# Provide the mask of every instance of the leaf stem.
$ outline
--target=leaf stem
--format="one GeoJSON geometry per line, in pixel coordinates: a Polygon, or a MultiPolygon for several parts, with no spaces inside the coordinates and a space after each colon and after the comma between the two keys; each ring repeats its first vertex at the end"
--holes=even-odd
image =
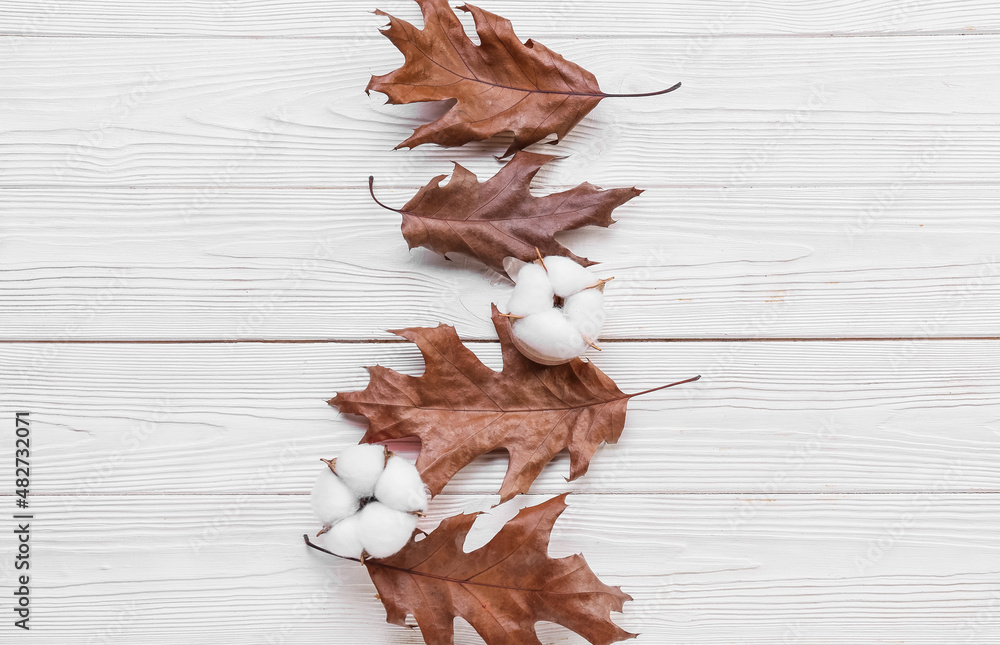
{"type": "Polygon", "coordinates": [[[385,209],[399,213],[404,212],[400,209],[396,209],[386,205],[380,201],[375,196],[373,188],[374,176],[370,174],[368,183],[371,196],[375,203],[385,209]]]}
{"type": "Polygon", "coordinates": [[[607,94],[602,94],[606,98],[627,98],[644,97],[660,95],[675,91],[682,86],[680,81],[674,85],[666,89],[652,92],[642,93],[629,93],[607,94]]]}
{"type": "Polygon", "coordinates": [[[664,389],[688,383],[697,381],[702,377],[699,375],[697,376],[680,381],[650,389],[629,395],[629,398],[631,398],[643,395],[664,389]]]}
{"type": "Polygon", "coordinates": [[[363,563],[360,559],[343,556],[341,556],[330,551],[311,542],[307,534],[304,534],[303,537],[305,544],[311,548],[319,551],[342,559],[349,560],[356,562],[363,563]]]}

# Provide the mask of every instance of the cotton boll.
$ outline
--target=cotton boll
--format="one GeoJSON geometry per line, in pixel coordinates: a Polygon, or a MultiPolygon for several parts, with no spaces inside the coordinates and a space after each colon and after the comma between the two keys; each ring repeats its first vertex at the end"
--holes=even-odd
{"type": "Polygon", "coordinates": [[[388,557],[396,553],[408,543],[416,526],[416,516],[394,509],[374,500],[363,508],[361,512],[354,517],[359,518],[359,535],[364,548],[368,555],[374,558],[381,558],[388,557]]]}
{"type": "Polygon", "coordinates": [[[541,266],[534,264],[526,264],[519,272],[514,290],[508,304],[508,312],[518,316],[525,316],[547,310],[552,308],[554,292],[546,271],[541,266]]]}
{"type": "Polygon", "coordinates": [[[374,493],[377,500],[383,504],[395,510],[406,512],[422,511],[426,510],[428,502],[427,495],[424,484],[415,466],[407,460],[398,456],[392,456],[387,463],[384,470],[375,487],[374,493]]]}
{"type": "Polygon", "coordinates": [[[560,310],[550,309],[543,312],[531,315],[513,322],[513,339],[518,349],[530,359],[543,364],[553,365],[566,362],[578,356],[588,348],[582,335],[560,310]]]}
{"type": "Polygon", "coordinates": [[[322,536],[323,543],[326,549],[340,556],[351,558],[361,558],[364,546],[360,538],[360,514],[356,514],[347,517],[333,525],[331,529],[322,536]]]}
{"type": "Polygon", "coordinates": [[[515,262],[515,258],[506,258],[504,267],[517,283],[507,306],[512,322],[512,340],[517,349],[529,359],[549,366],[564,363],[583,354],[599,336],[604,323],[603,296],[601,289],[607,280],[600,280],[587,269],[571,259],[560,256],[548,256],[533,264],[515,262]]]}
{"type": "Polygon", "coordinates": [[[555,295],[565,298],[597,283],[597,278],[586,268],[569,258],[558,256],[548,256],[543,259],[549,280],[555,295]]]}
{"type": "Polygon", "coordinates": [[[596,341],[599,336],[605,321],[605,314],[603,306],[603,294],[597,287],[581,291],[566,298],[563,308],[563,313],[580,333],[585,340],[592,343],[596,341]]]}
{"type": "Polygon", "coordinates": [[[316,515],[325,526],[330,526],[357,512],[359,505],[358,496],[336,475],[328,467],[324,465],[317,478],[312,490],[310,499],[312,507],[316,515]]]}
{"type": "Polygon", "coordinates": [[[354,491],[358,497],[369,497],[373,495],[375,485],[383,470],[385,463],[385,450],[382,445],[370,444],[358,444],[348,448],[339,455],[336,462],[336,473],[344,483],[354,491]]]}

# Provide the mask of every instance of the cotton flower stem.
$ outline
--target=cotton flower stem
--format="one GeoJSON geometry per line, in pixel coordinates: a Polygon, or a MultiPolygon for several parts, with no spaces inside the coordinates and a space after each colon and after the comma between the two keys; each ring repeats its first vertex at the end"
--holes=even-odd
{"type": "Polygon", "coordinates": [[[546,272],[547,274],[547,268],[545,264],[541,253],[538,247],[536,246],[535,248],[539,263],[540,263],[542,267],[546,272]]]}
{"type": "Polygon", "coordinates": [[[374,177],[373,175],[369,177],[369,190],[372,198],[378,205],[387,210],[393,211],[399,213],[404,212],[400,209],[393,208],[384,204],[376,198],[373,189],[374,177]]]}
{"type": "Polygon", "coordinates": [[[501,313],[500,315],[507,318],[513,320],[517,320],[522,319],[525,317],[520,315],[510,314],[501,313]]]}
{"type": "Polygon", "coordinates": [[[603,351],[601,347],[590,341],[586,341],[587,344],[594,349],[598,351],[603,351]]]}
{"type": "Polygon", "coordinates": [[[591,289],[599,289],[603,290],[604,285],[609,282],[616,278],[612,276],[608,278],[600,278],[596,284],[589,286],[584,288],[584,290],[591,289]]]}
{"type": "Polygon", "coordinates": [[[327,554],[333,556],[343,559],[362,563],[363,565],[363,560],[339,555],[335,553],[317,545],[310,541],[308,535],[304,534],[303,537],[305,544],[311,548],[327,554]]]}
{"type": "Polygon", "coordinates": [[[697,376],[680,381],[639,392],[634,394],[628,395],[629,398],[640,396],[664,389],[697,381],[702,377],[699,375],[697,376]]]}

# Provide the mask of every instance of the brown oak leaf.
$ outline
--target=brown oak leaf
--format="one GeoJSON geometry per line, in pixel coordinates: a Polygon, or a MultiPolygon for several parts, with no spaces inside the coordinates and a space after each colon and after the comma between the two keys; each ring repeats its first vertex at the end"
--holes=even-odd
{"type": "Polygon", "coordinates": [[[623,432],[627,403],[632,397],[672,386],[668,385],[635,394],[623,394],[611,379],[591,363],[578,358],[562,365],[544,366],[528,360],[512,345],[510,321],[493,306],[492,317],[500,342],[504,366],[500,373],[489,368],[462,344],[454,327],[442,324],[434,328],[409,328],[393,332],[417,344],[426,364],[425,374],[414,378],[377,365],[368,368],[371,379],[365,390],[338,394],[328,402],[344,413],[364,415],[370,423],[362,442],[372,443],[409,437],[419,437],[421,446],[416,466],[433,495],[439,493],[455,473],[481,455],[497,449],[506,449],[510,463],[500,490],[501,502],[527,490],[546,464],[565,448],[570,452],[570,482],[586,473],[591,457],[602,442],[615,443],[623,432]]]}
{"type": "Polygon", "coordinates": [[[397,104],[454,99],[455,103],[441,118],[417,128],[410,137],[396,147],[412,147],[425,143],[454,146],[488,138],[500,132],[513,131],[514,139],[504,156],[540,141],[553,132],[559,141],[604,98],[616,96],[650,96],[675,90],[679,84],[665,90],[640,94],[609,94],[601,91],[594,75],[533,40],[521,43],[507,19],[467,4],[457,8],[472,14],[481,44],[477,45],[468,38],[459,19],[446,0],[417,0],[423,13],[424,29],[418,30],[411,24],[380,11],[375,13],[389,18],[389,25],[381,31],[404,55],[404,65],[388,74],[372,77],[366,89],[387,94],[389,104],[397,104]]]}
{"type": "Polygon", "coordinates": [[[407,614],[414,615],[426,644],[453,645],[455,616],[467,620],[488,645],[541,645],[533,627],[537,621],[551,621],[567,627],[596,645],[605,645],[637,636],[611,622],[610,611],[622,612],[624,603],[633,599],[618,588],[602,583],[579,554],[553,560],[547,555],[550,533],[556,520],[566,507],[566,493],[533,507],[522,509],[488,544],[467,554],[462,548],[478,513],[448,517],[422,541],[409,543],[402,551],[386,559],[364,561],[386,610],[388,623],[404,625],[407,614]]]}
{"type": "MultiPolygon", "coordinates": [[[[439,185],[446,175],[436,176],[399,210],[386,206],[372,196],[380,206],[402,213],[402,233],[410,248],[424,247],[442,255],[457,252],[476,258],[494,270],[504,273],[503,258],[511,256],[527,262],[536,259],[537,253],[566,256],[588,267],[595,263],[576,255],[553,238],[555,233],[590,225],[608,227],[615,221],[610,214],[614,209],[642,193],[638,188],[601,189],[589,183],[583,183],[569,190],[541,197],[532,196],[528,187],[540,168],[557,157],[520,151],[494,177],[480,183],[475,175],[457,163],[450,181],[444,186],[439,185]]],[[[373,178],[369,179],[371,191],[373,178]]]]}

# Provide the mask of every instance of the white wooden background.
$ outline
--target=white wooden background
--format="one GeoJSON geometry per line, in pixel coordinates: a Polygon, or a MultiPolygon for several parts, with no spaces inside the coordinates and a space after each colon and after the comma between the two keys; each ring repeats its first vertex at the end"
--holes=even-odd
{"type": "MultiPolygon", "coordinates": [[[[568,460],[556,459],[526,497],[490,511],[471,539],[481,545],[516,508],[568,489],[577,493],[554,531],[552,555],[582,551],[598,575],[636,597],[615,619],[644,643],[990,644],[1000,641],[1000,11],[990,0],[669,0],[482,1],[519,30],[594,71],[607,91],[645,91],[684,81],[683,90],[662,98],[604,101],[556,150],[568,157],[539,173],[539,193],[584,182],[648,189],[620,211],[613,229],[573,232],[564,238],[618,278],[608,289],[611,314],[597,364],[630,391],[701,373],[701,383],[634,400],[621,444],[599,450],[586,477],[567,486],[568,460]]],[[[363,569],[306,552],[299,537],[314,526],[305,497],[319,461],[359,439],[363,427],[324,404],[335,391],[364,387],[363,365],[379,363],[416,374],[422,367],[413,346],[389,342],[385,329],[450,322],[490,364],[498,364],[487,305],[504,300],[510,287],[473,264],[406,250],[396,216],[371,204],[364,183],[374,173],[384,200],[398,204],[454,159],[489,177],[506,142],[391,151],[434,106],[389,106],[362,91],[370,74],[392,70],[403,59],[377,31],[376,6],[419,24],[417,5],[403,0],[34,0],[0,3],[0,447],[13,451],[13,411],[30,409],[33,422],[33,614],[30,634],[11,627],[12,535],[6,527],[0,544],[2,643],[420,643],[418,632],[388,625],[363,569]]],[[[433,503],[427,527],[453,512],[491,508],[507,462],[497,453],[466,468],[433,503]]],[[[538,625],[544,643],[582,642],[561,626],[538,625]]],[[[3,470],[0,501],[5,528],[13,506],[11,473],[3,470]]],[[[460,620],[457,643],[481,642],[460,620]]]]}

